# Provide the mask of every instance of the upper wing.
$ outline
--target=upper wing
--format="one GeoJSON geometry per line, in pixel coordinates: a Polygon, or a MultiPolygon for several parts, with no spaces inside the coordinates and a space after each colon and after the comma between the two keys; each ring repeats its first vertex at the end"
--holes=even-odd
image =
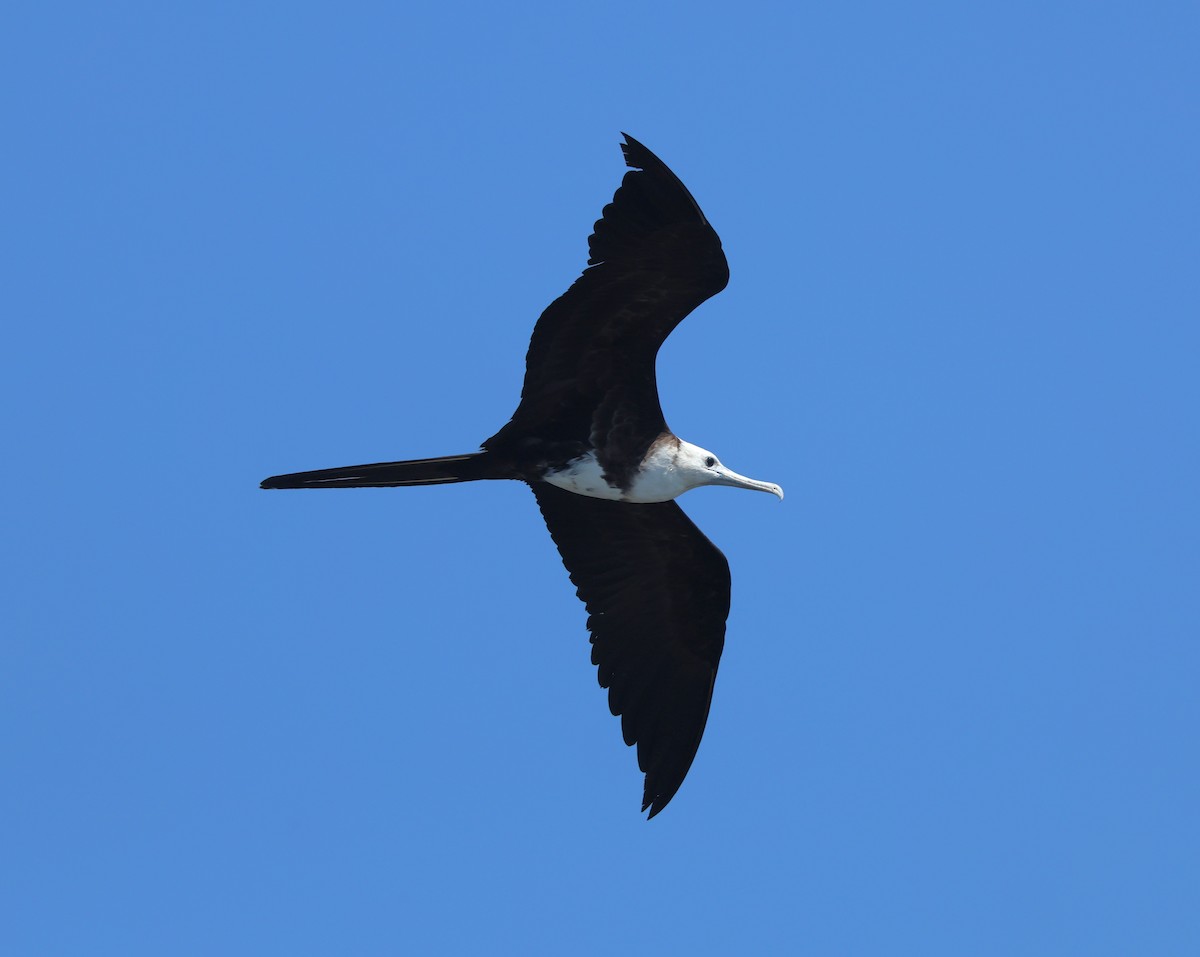
{"type": "Polygon", "coordinates": [[[653,817],[672,799],[689,770],[703,734],[724,639],[730,600],[730,573],[725,557],[695,526],[676,503],[634,504],[584,497],[540,482],[532,486],[548,527],[589,615],[588,622],[600,686],[608,688],[610,710],[621,717],[625,743],[638,745],[638,765],[646,774],[643,807],[653,817]]]}
{"type": "Polygon", "coordinates": [[[651,439],[663,429],[654,370],[655,355],[667,336],[695,307],[727,286],[729,271],[720,240],[683,184],[654,154],[627,134],[622,148],[629,170],[610,204],[606,205],[589,241],[589,266],[570,288],[545,310],[535,326],[529,347],[521,403],[508,426],[483,445],[489,448],[508,433],[535,434],[544,439],[587,437],[604,398],[616,395],[645,422],[637,425],[651,439]]]}

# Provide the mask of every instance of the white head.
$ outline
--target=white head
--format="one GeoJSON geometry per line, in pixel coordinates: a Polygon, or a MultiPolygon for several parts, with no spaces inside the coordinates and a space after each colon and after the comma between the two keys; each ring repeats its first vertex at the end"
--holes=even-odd
{"type": "Polygon", "coordinates": [[[725,467],[713,453],[682,440],[676,442],[662,442],[653,449],[626,500],[645,502],[658,502],[670,500],[688,490],[706,485],[723,485],[767,492],[775,495],[782,500],[784,495],[782,488],[778,485],[747,478],[725,467]]]}

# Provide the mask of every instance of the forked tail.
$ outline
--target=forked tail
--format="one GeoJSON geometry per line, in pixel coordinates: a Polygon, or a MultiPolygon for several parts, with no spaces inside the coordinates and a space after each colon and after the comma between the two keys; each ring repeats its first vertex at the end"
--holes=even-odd
{"type": "Polygon", "coordinates": [[[275,476],[265,479],[260,485],[265,489],[380,487],[444,484],[506,477],[488,468],[488,452],[477,452],[469,454],[425,459],[370,464],[301,472],[275,476]]]}

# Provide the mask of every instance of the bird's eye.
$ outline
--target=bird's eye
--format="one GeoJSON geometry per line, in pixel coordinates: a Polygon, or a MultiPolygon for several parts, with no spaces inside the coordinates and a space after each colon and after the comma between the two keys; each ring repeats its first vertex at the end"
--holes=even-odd
{"type": "Polygon", "coordinates": [[[705,466],[712,468],[716,463],[716,458],[710,455],[705,458],[705,466]]]}

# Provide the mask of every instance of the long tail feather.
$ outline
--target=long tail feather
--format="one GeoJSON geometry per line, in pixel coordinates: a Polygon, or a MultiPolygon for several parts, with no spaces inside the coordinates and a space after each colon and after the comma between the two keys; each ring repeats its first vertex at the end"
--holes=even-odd
{"type": "Polygon", "coordinates": [[[378,463],[293,473],[269,477],[260,484],[262,489],[385,487],[453,483],[505,477],[491,472],[487,466],[488,456],[485,451],[471,454],[405,461],[378,463]]]}

